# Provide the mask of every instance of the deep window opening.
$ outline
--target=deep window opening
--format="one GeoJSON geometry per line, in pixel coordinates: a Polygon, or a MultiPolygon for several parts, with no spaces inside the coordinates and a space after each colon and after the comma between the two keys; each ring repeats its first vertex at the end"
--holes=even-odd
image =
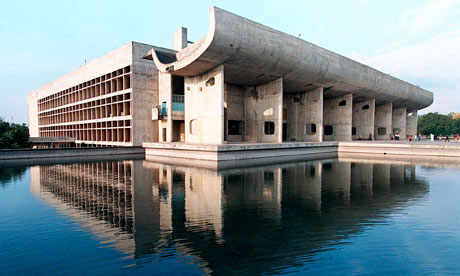
{"type": "Polygon", "coordinates": [[[346,100],[343,100],[339,102],[339,106],[346,106],[346,100]]]}
{"type": "Polygon", "coordinates": [[[228,123],[228,134],[231,135],[241,135],[243,134],[244,122],[239,120],[229,120],[228,123]]]}
{"type": "Polygon", "coordinates": [[[273,135],[275,131],[275,126],[274,122],[264,122],[264,131],[265,135],[273,135]]]}
{"type": "Polygon", "coordinates": [[[367,104],[363,106],[362,109],[363,110],[367,110],[371,107],[367,104]]]}
{"type": "Polygon", "coordinates": [[[328,136],[333,134],[333,126],[329,125],[325,125],[324,128],[324,135],[328,135],[328,136]]]}

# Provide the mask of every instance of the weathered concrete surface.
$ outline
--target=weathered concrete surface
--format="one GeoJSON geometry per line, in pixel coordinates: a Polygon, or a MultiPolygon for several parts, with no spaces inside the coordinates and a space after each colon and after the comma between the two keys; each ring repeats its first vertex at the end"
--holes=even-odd
{"type": "Polygon", "coordinates": [[[210,26],[208,34],[204,37],[176,54],[173,62],[163,59],[152,49],[147,56],[153,59],[159,70],[185,76],[191,76],[201,74],[221,64],[226,64],[225,78],[227,82],[249,85],[258,85],[283,77],[285,93],[305,91],[305,87],[329,87],[327,97],[336,97],[351,93],[367,99],[376,99],[377,105],[393,102],[395,107],[406,106],[411,110],[425,108],[433,102],[433,97],[432,93],[369,67],[300,39],[265,26],[215,7],[211,7],[210,12],[210,26]]]}
{"type": "Polygon", "coordinates": [[[283,79],[279,79],[268,83],[257,86],[253,89],[246,90],[245,105],[246,130],[245,137],[245,141],[253,142],[274,143],[282,143],[282,125],[283,103],[283,79]],[[265,134],[265,122],[270,122],[274,123],[274,134],[265,134]]]}
{"type": "Polygon", "coordinates": [[[402,107],[400,108],[393,108],[392,113],[392,133],[396,135],[395,130],[399,129],[400,131],[400,139],[405,141],[406,137],[406,107],[402,107]]]}
{"type": "Polygon", "coordinates": [[[339,153],[343,152],[350,153],[375,154],[388,155],[405,155],[428,156],[460,157],[460,145],[452,145],[422,144],[418,144],[414,142],[410,144],[409,143],[373,142],[368,143],[366,142],[340,142],[338,145],[338,149],[339,153]]]}
{"type": "Polygon", "coordinates": [[[323,88],[321,87],[311,91],[297,94],[290,94],[284,95],[285,105],[287,108],[287,141],[312,142],[321,142],[323,137],[323,88]],[[316,129],[316,131],[312,130],[316,129]]]}
{"type": "MultiPolygon", "coordinates": [[[[168,73],[164,73],[159,71],[158,74],[158,81],[159,91],[158,96],[159,100],[157,104],[161,107],[163,102],[166,102],[167,117],[161,119],[163,120],[158,120],[159,131],[158,132],[159,137],[159,141],[164,142],[172,142],[173,132],[172,107],[172,75],[168,73]],[[163,130],[166,129],[166,131],[163,130]]],[[[153,109],[156,105],[152,107],[153,109]]]]}
{"type": "Polygon", "coordinates": [[[246,126],[245,117],[245,87],[243,86],[225,83],[225,101],[224,106],[226,114],[226,121],[227,127],[226,127],[228,135],[227,136],[227,142],[240,142],[244,141],[245,137],[245,130],[246,126]],[[228,120],[237,121],[241,121],[243,125],[242,128],[242,133],[238,135],[228,133],[228,120]]]}
{"type": "Polygon", "coordinates": [[[375,140],[390,140],[390,135],[392,132],[392,105],[390,102],[389,104],[377,106],[375,108],[375,129],[374,134],[375,140]],[[379,132],[379,128],[383,128],[385,133],[380,135],[379,132]]]}
{"type": "Polygon", "coordinates": [[[185,77],[185,133],[185,143],[221,144],[224,142],[224,66],[219,66],[214,69],[204,74],[193,77],[185,77]]]}
{"type": "Polygon", "coordinates": [[[359,139],[369,139],[369,135],[374,140],[374,133],[375,111],[375,100],[373,99],[362,102],[358,103],[353,103],[352,122],[352,127],[356,129],[356,134],[352,136],[354,140],[359,139]]]}
{"type": "Polygon", "coordinates": [[[324,134],[323,141],[352,141],[352,101],[354,95],[350,94],[342,97],[326,100],[324,100],[323,114],[324,130],[324,134]],[[333,126],[333,131],[332,135],[328,135],[326,130],[327,126],[333,126]],[[345,102],[345,105],[341,106],[340,104],[345,102]]]}
{"type": "Polygon", "coordinates": [[[226,161],[247,159],[270,158],[286,156],[294,156],[311,155],[329,153],[336,153],[337,143],[333,142],[325,143],[255,143],[216,145],[192,144],[170,143],[145,143],[146,155],[152,156],[173,157],[177,158],[215,161],[226,161]]]}
{"type": "Polygon", "coordinates": [[[414,111],[410,111],[407,113],[406,122],[406,134],[408,135],[412,134],[412,135],[415,140],[415,136],[417,135],[417,123],[418,121],[417,112],[415,109],[414,111]]]}
{"type": "Polygon", "coordinates": [[[0,150],[0,160],[8,160],[31,159],[53,158],[74,157],[101,156],[110,155],[117,155],[140,154],[145,154],[145,149],[141,147],[99,147],[97,148],[71,148],[49,149],[37,149],[15,150],[0,150]]]}

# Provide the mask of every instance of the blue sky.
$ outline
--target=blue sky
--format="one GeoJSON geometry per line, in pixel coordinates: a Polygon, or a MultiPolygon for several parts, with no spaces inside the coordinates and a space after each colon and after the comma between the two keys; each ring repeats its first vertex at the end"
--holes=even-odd
{"type": "Polygon", "coordinates": [[[82,65],[85,59],[90,61],[130,41],[135,41],[172,48],[172,33],[180,26],[188,27],[189,40],[195,41],[207,33],[208,25],[208,10],[210,6],[216,6],[271,27],[296,36],[300,34],[302,39],[356,60],[409,82],[434,92],[435,103],[420,113],[435,111],[441,113],[460,112],[460,24],[460,1],[451,0],[383,1],[372,0],[322,1],[269,0],[265,1],[114,1],[94,1],[3,1],[0,15],[0,116],[8,121],[27,122],[27,93],[82,65]]]}

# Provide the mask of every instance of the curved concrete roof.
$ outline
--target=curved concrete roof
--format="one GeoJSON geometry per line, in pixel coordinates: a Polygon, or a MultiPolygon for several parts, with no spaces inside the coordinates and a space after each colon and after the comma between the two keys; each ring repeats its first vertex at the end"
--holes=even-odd
{"type": "Polygon", "coordinates": [[[208,34],[200,40],[178,52],[173,56],[167,56],[152,49],[146,57],[153,59],[158,69],[163,72],[169,72],[175,75],[191,76],[203,73],[221,64],[225,64],[225,82],[246,85],[257,85],[282,77],[284,92],[289,93],[308,91],[320,86],[325,87],[324,98],[331,98],[346,94],[353,93],[355,102],[375,98],[378,105],[393,102],[395,107],[406,106],[408,110],[425,108],[433,103],[433,93],[362,64],[293,36],[284,33],[215,7],[211,7],[210,12],[210,26],[208,34]]]}

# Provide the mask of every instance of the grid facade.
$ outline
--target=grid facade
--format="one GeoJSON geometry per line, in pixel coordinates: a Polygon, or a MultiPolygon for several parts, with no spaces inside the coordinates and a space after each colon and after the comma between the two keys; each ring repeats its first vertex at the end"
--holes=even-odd
{"type": "Polygon", "coordinates": [[[127,66],[87,81],[38,100],[38,125],[40,137],[75,137],[78,145],[83,143],[97,146],[132,145],[132,76],[132,66],[127,66]]]}
{"type": "Polygon", "coordinates": [[[83,210],[87,215],[107,222],[113,227],[120,229],[123,232],[132,233],[134,216],[133,209],[133,178],[132,174],[133,166],[133,161],[116,161],[112,162],[107,162],[45,166],[40,166],[40,188],[42,192],[50,192],[63,202],[78,209],[83,210]]]}

